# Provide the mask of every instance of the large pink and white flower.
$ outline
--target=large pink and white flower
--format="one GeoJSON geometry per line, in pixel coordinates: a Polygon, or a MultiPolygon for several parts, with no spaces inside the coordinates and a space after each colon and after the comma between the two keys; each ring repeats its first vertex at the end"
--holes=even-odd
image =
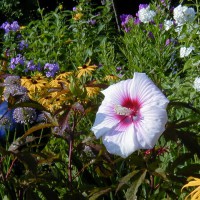
{"type": "Polygon", "coordinates": [[[167,119],[166,107],[169,101],[155,84],[149,79],[145,73],[134,73],[133,79],[125,80],[110,86],[102,92],[105,96],[104,100],[98,110],[94,124],[91,130],[93,131],[97,139],[101,137],[109,153],[118,155],[125,158],[138,149],[151,149],[156,143],[160,136],[164,132],[167,119]]]}

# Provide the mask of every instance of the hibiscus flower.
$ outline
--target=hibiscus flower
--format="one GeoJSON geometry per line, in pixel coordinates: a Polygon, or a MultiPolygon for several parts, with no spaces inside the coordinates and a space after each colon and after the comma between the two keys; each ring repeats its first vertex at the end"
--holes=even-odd
{"type": "Polygon", "coordinates": [[[112,85],[101,92],[105,95],[105,97],[97,113],[95,121],[92,130],[97,138],[102,137],[103,142],[109,153],[118,155],[124,158],[128,156],[135,151],[139,149],[149,149],[153,148],[159,138],[164,131],[167,120],[167,115],[166,108],[169,101],[155,84],[149,79],[145,73],[134,73],[133,79],[128,79],[112,85]]]}

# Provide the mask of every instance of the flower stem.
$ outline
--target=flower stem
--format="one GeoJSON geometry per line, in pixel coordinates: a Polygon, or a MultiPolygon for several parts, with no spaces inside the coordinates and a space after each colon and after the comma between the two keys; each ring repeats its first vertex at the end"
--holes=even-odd
{"type": "Polygon", "coordinates": [[[70,190],[72,190],[72,168],[71,164],[72,166],[71,161],[72,157],[73,143],[73,136],[74,135],[70,134],[69,147],[69,153],[68,160],[69,158],[68,165],[68,179],[70,187],[70,190]]]}

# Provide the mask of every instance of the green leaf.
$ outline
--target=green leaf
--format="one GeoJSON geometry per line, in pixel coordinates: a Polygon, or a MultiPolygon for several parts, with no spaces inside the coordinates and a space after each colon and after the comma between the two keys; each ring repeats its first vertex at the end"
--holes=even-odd
{"type": "Polygon", "coordinates": [[[94,191],[96,192],[92,192],[92,194],[89,199],[90,200],[95,200],[102,195],[107,193],[111,191],[111,188],[98,188],[98,189],[94,191]]]}
{"type": "Polygon", "coordinates": [[[26,169],[30,171],[35,175],[37,172],[37,161],[33,155],[31,153],[27,152],[20,152],[16,154],[15,154],[19,160],[23,163],[26,169]]]}
{"type": "Polygon", "coordinates": [[[117,193],[121,187],[125,184],[129,184],[128,183],[133,176],[137,173],[139,172],[139,170],[135,170],[133,171],[122,178],[120,180],[115,193],[117,193]]]}
{"type": "Polygon", "coordinates": [[[27,136],[36,131],[41,130],[45,128],[55,127],[54,126],[56,125],[54,124],[38,124],[40,125],[36,125],[30,128],[22,137],[23,138],[27,137],[27,136]]]}
{"type": "Polygon", "coordinates": [[[132,200],[137,199],[137,196],[136,196],[139,186],[141,185],[145,178],[147,171],[148,170],[143,170],[145,171],[141,171],[136,174],[135,179],[132,184],[130,188],[127,191],[125,195],[127,200],[132,200]]]}

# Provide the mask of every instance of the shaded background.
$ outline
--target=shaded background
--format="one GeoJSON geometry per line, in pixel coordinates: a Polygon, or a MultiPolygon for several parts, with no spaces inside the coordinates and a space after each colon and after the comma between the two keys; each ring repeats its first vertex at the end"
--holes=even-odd
{"type": "MultiPolygon", "coordinates": [[[[55,10],[55,8],[61,4],[62,4],[64,9],[67,10],[72,10],[73,7],[77,5],[78,0],[0,0],[0,24],[1,24],[6,21],[11,22],[15,20],[17,20],[20,24],[21,25],[25,25],[31,21],[32,20],[36,19],[40,19],[40,16],[38,12],[38,8],[44,9],[44,13],[47,13],[51,11],[55,10]]],[[[140,4],[147,4],[151,2],[150,0],[113,0],[114,2],[118,17],[122,14],[131,14],[135,17],[135,13],[138,11],[139,5],[140,4]]],[[[96,6],[102,5],[103,0],[90,0],[93,5],[96,6]]],[[[177,6],[180,2],[177,0],[171,0],[173,6],[177,6]]],[[[186,2],[190,0],[184,0],[183,3],[188,3],[186,2]]]]}

